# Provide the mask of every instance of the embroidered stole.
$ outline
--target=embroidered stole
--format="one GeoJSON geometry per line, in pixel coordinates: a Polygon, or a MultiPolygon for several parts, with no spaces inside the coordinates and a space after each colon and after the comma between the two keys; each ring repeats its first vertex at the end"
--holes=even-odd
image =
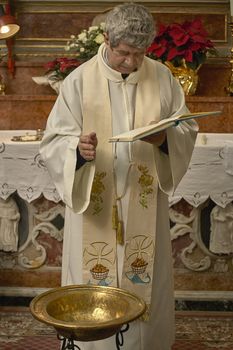
{"type": "MultiPolygon", "coordinates": [[[[83,282],[101,285],[119,286],[117,279],[117,243],[116,232],[112,225],[112,209],[114,202],[113,163],[113,145],[107,141],[112,134],[112,121],[108,82],[103,66],[102,52],[100,48],[97,59],[97,56],[87,62],[84,72],[83,93],[83,135],[95,130],[98,140],[95,176],[93,182],[89,207],[83,215],[83,282]]],[[[132,144],[133,152],[133,162],[129,173],[130,195],[126,227],[126,231],[124,235],[125,245],[125,251],[121,287],[138,294],[150,305],[155,249],[156,227],[156,211],[158,183],[154,161],[153,146],[144,142],[138,141],[132,144]]],[[[140,69],[140,77],[137,87],[135,115],[135,128],[148,124],[153,121],[158,121],[160,116],[160,99],[159,88],[156,77],[156,68],[146,57],[140,69]]]]}

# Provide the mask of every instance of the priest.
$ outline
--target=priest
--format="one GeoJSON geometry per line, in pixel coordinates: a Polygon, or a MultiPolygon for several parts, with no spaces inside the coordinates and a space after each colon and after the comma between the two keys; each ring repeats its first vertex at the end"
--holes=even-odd
{"type": "MultiPolygon", "coordinates": [[[[41,154],[58,190],[62,200],[66,205],[62,267],[62,285],[83,284],[95,284],[105,286],[116,286],[135,293],[144,299],[147,305],[147,311],[142,319],[132,322],[124,337],[124,350],[169,350],[174,340],[174,312],[173,279],[168,204],[168,196],[172,194],[187,170],[193,150],[198,129],[196,122],[192,120],[182,122],[164,131],[134,142],[109,143],[109,138],[124,132],[188,112],[183,91],[166,66],[145,56],[148,47],[155,36],[154,19],[150,13],[144,6],[134,3],[126,3],[116,7],[108,13],[105,23],[105,42],[100,46],[97,55],[77,68],[64,80],[58,97],[48,119],[46,130],[40,148],[41,154]]],[[[103,340],[78,344],[82,350],[112,350],[116,348],[114,336],[103,340]]]]}

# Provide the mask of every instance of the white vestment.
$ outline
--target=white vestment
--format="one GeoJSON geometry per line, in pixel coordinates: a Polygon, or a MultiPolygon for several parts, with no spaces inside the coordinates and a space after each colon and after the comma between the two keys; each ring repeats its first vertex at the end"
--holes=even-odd
{"type": "MultiPolygon", "coordinates": [[[[76,150],[82,130],[82,94],[83,71],[84,63],[69,75],[63,82],[60,94],[49,117],[44,138],[41,145],[41,154],[61,196],[66,205],[65,225],[63,246],[62,285],[82,284],[82,213],[88,208],[91,187],[95,168],[95,162],[88,162],[75,172],[76,160],[76,150]]],[[[190,121],[180,123],[177,127],[172,127],[167,130],[168,155],[156,147],[154,159],[158,177],[159,187],[157,202],[156,250],[151,305],[151,316],[149,322],[137,321],[130,323],[130,328],[124,335],[124,350],[169,350],[174,340],[174,312],[173,279],[168,209],[168,194],[172,193],[186,172],[192,153],[198,128],[196,122],[190,121]]],[[[133,128],[137,84],[131,82],[131,74],[125,81],[118,72],[119,82],[108,80],[112,117],[112,134],[116,135],[129,130],[133,128]]],[[[166,118],[187,112],[183,91],[168,68],[158,62],[154,61],[159,81],[161,106],[161,119],[166,118]]],[[[130,154],[130,143],[120,143],[117,148],[117,185],[120,193],[124,187],[130,154]]],[[[116,350],[115,336],[107,339],[79,344],[81,350],[116,350]]],[[[118,246],[118,273],[121,277],[124,247],[118,246]]],[[[122,201],[123,211],[123,220],[125,223],[129,196],[128,189],[122,201]]],[[[97,90],[95,98],[101,100],[97,90]]]]}

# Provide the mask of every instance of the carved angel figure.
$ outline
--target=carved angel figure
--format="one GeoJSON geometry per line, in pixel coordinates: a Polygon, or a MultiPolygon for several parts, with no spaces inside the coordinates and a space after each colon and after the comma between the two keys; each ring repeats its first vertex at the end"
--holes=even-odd
{"type": "Polygon", "coordinates": [[[210,243],[209,247],[210,251],[216,254],[233,254],[233,204],[229,203],[224,209],[219,206],[215,206],[212,210],[210,218],[211,218],[211,228],[210,243]]]}
{"type": "Polygon", "coordinates": [[[7,251],[5,252],[13,251],[17,251],[18,245],[18,224],[20,219],[20,215],[18,207],[15,201],[12,197],[7,198],[9,199],[4,200],[0,198],[0,250],[7,251]]]}

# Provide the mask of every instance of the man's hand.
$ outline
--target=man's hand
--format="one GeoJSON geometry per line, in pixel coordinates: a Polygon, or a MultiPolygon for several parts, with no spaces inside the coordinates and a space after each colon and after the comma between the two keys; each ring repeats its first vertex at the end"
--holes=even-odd
{"type": "Polygon", "coordinates": [[[98,142],[98,140],[95,132],[91,132],[90,134],[80,136],[80,138],[78,146],[80,154],[86,161],[91,161],[95,159],[96,155],[96,149],[98,142]]]}
{"type": "Polygon", "coordinates": [[[161,132],[150,135],[141,139],[141,141],[143,141],[158,146],[162,145],[166,138],[166,131],[161,131],[161,132]]]}

